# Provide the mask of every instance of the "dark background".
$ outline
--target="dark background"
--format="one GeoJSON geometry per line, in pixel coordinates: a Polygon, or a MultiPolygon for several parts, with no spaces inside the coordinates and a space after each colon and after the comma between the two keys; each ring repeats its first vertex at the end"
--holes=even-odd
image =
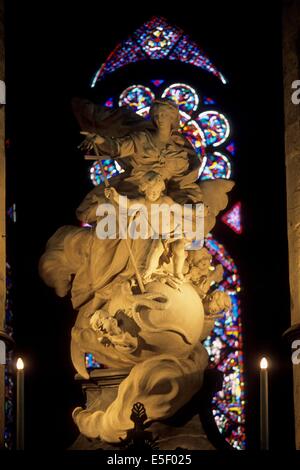
{"type": "Polygon", "coordinates": [[[293,405],[290,356],[281,336],[289,324],[289,304],[285,185],[281,30],[281,8],[279,2],[214,2],[203,1],[158,7],[156,3],[118,5],[114,2],[83,2],[76,5],[72,2],[21,2],[10,0],[6,2],[6,19],[7,147],[8,204],[17,203],[17,224],[8,223],[8,251],[13,270],[14,285],[13,294],[17,353],[26,359],[26,448],[66,448],[78,435],[71,418],[71,409],[83,402],[81,391],[73,381],[74,371],[70,358],[70,331],[75,319],[69,299],[60,299],[38,278],[37,265],[47,240],[60,225],[76,223],[74,211],[84,196],[92,187],[88,174],[88,166],[77,149],[80,139],[79,130],[71,112],[70,101],[73,96],[95,97],[89,88],[93,76],[112,49],[153,15],[164,16],[169,22],[178,25],[200,45],[208,56],[229,81],[229,85],[223,88],[212,75],[187,65],[180,66],[142,63],[130,66],[105,78],[98,97],[107,97],[133,83],[137,77],[187,79],[192,83],[209,87],[231,118],[238,147],[234,162],[236,186],[229,199],[232,203],[240,199],[243,205],[244,234],[239,237],[219,222],[213,232],[218,240],[224,243],[239,266],[243,288],[242,298],[246,378],[248,446],[253,449],[259,447],[259,358],[265,354],[270,358],[270,382],[271,448],[293,449],[293,405]]]}

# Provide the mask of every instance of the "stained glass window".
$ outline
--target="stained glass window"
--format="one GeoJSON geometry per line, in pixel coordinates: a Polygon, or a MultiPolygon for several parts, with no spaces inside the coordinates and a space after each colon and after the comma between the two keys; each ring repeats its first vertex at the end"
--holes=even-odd
{"type": "Polygon", "coordinates": [[[178,27],[169,25],[164,18],[153,17],[150,21],[145,23],[142,27],[138,29],[134,35],[138,44],[139,44],[144,52],[152,59],[161,59],[167,56],[182,34],[182,31],[178,27]]]}
{"type": "Polygon", "coordinates": [[[163,98],[167,98],[172,100],[178,105],[179,109],[185,112],[189,113],[196,110],[198,107],[199,101],[199,97],[195,90],[191,87],[185,84],[176,83],[166,88],[162,95],[163,98]]]}
{"type": "Polygon", "coordinates": [[[150,106],[155,98],[154,94],[149,88],[142,85],[132,85],[124,90],[121,94],[119,98],[119,106],[130,106],[135,112],[143,108],[150,106]]]}
{"type": "Polygon", "coordinates": [[[205,180],[221,178],[229,179],[231,176],[231,164],[228,158],[224,155],[219,152],[210,153],[206,154],[207,159],[206,164],[200,176],[200,180],[205,180]]]}
{"type": "Polygon", "coordinates": [[[182,111],[180,111],[180,129],[184,136],[188,139],[195,149],[199,157],[205,156],[205,137],[203,132],[195,120],[191,119],[190,116],[182,111]]]}
{"type": "Polygon", "coordinates": [[[195,42],[191,41],[187,35],[184,35],[173,50],[169,57],[170,60],[178,60],[187,63],[191,64],[197,67],[203,68],[217,76],[221,79],[223,83],[226,83],[225,77],[219,72],[209,59],[208,59],[195,42]]]}
{"type": "Polygon", "coordinates": [[[203,69],[211,73],[220,79],[223,83],[227,83],[224,77],[194,41],[184,34],[182,30],[174,25],[170,25],[164,18],[158,17],[154,17],[144,24],[129,38],[118,45],[108,57],[95,75],[92,82],[92,87],[106,75],[122,67],[135,62],[148,59],[154,60],[161,59],[177,60],[182,62],[191,64],[195,66],[203,69]]]}
{"type": "Polygon", "coordinates": [[[164,80],[160,79],[153,79],[155,80],[151,80],[151,82],[154,86],[159,87],[164,83],[164,80]]]}
{"type": "MultiPolygon", "coordinates": [[[[104,169],[107,179],[111,178],[111,177],[121,173],[124,171],[116,161],[111,159],[106,159],[108,160],[102,160],[103,169],[104,169]]],[[[93,183],[96,186],[102,183],[104,183],[104,177],[101,170],[100,163],[97,161],[95,161],[90,169],[90,176],[93,183]]]]}
{"type": "Polygon", "coordinates": [[[150,112],[150,107],[144,107],[146,108],[142,108],[137,111],[136,110],[137,114],[138,114],[146,119],[150,119],[149,110],[150,112]]]}
{"type": "Polygon", "coordinates": [[[242,233],[241,212],[241,202],[237,202],[234,206],[227,211],[221,218],[222,221],[227,225],[235,232],[238,234],[242,233]]]}
{"type": "Polygon", "coordinates": [[[203,104],[205,105],[209,105],[216,104],[215,100],[210,97],[204,96],[203,99],[203,104]]]}
{"type": "Polygon", "coordinates": [[[245,449],[245,399],[242,342],[242,332],[239,293],[241,289],[240,285],[240,281],[237,268],[234,262],[223,245],[218,242],[209,235],[206,240],[205,245],[211,254],[215,263],[221,263],[224,269],[224,276],[217,288],[226,291],[230,296],[232,303],[232,308],[223,318],[216,321],[215,326],[211,334],[206,340],[204,344],[209,354],[211,365],[217,367],[224,375],[223,389],[214,396],[213,403],[213,413],[219,429],[229,443],[236,449],[245,449]]]}
{"type": "Polygon", "coordinates": [[[114,106],[113,98],[109,98],[109,100],[108,98],[104,104],[104,106],[109,108],[113,108],[114,106]]]}
{"type": "Polygon", "coordinates": [[[7,214],[10,220],[15,223],[16,221],[16,205],[15,203],[7,210],[7,214]]]}
{"type": "Polygon", "coordinates": [[[234,141],[232,141],[227,145],[226,150],[232,154],[234,156],[236,152],[236,149],[234,141]]]}
{"type": "MultiPolygon", "coordinates": [[[[14,417],[14,380],[15,372],[13,364],[13,359],[12,352],[8,352],[6,356],[5,375],[5,418],[4,441],[5,448],[11,450],[13,447],[15,431],[14,426],[15,422],[14,417]]],[[[5,318],[5,330],[11,337],[13,333],[13,320],[12,297],[11,293],[12,285],[12,278],[11,267],[7,262],[6,267],[6,295],[5,318]]]]}
{"type": "Polygon", "coordinates": [[[102,65],[99,70],[96,74],[92,82],[91,86],[94,87],[97,81],[107,74],[113,72],[119,68],[131,63],[137,62],[137,61],[145,59],[145,55],[136,42],[132,39],[129,39],[119,44],[102,65]]]}
{"type": "Polygon", "coordinates": [[[15,432],[14,431],[14,380],[13,359],[12,354],[10,351],[7,355],[7,363],[5,367],[5,419],[4,442],[5,448],[12,450],[13,446],[15,432]]]}
{"type": "Polygon", "coordinates": [[[85,365],[87,369],[99,369],[101,368],[101,364],[98,363],[95,359],[92,353],[86,353],[85,356],[85,365]]]}
{"type": "Polygon", "coordinates": [[[230,132],[230,128],[229,123],[225,116],[216,111],[203,111],[199,116],[197,120],[201,126],[204,132],[206,139],[207,145],[218,146],[225,142],[228,137],[230,132]]]}
{"type": "MultiPolygon", "coordinates": [[[[90,177],[92,181],[95,186],[100,184],[103,183],[104,183],[105,179],[102,173],[100,165],[98,161],[95,161],[92,165],[90,169],[90,177]]],[[[107,161],[109,164],[114,161],[111,160],[103,160],[102,162],[104,166],[107,161]]],[[[107,178],[111,177],[112,176],[107,173],[107,178]]]]}

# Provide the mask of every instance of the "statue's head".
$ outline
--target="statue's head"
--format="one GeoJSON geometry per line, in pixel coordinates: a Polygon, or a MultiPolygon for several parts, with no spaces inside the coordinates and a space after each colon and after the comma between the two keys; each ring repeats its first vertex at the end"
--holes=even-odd
{"type": "Polygon", "coordinates": [[[150,116],[152,120],[157,127],[162,127],[167,125],[171,125],[171,130],[178,130],[180,121],[180,116],[178,106],[172,101],[165,98],[161,98],[154,101],[150,109],[150,116]]]}
{"type": "Polygon", "coordinates": [[[108,314],[109,313],[101,309],[97,310],[97,312],[96,310],[90,319],[90,325],[93,330],[99,333],[120,334],[121,332],[120,328],[118,327],[118,323],[116,319],[108,314]]]}
{"type": "Polygon", "coordinates": [[[220,314],[223,312],[228,311],[231,307],[231,301],[230,296],[225,292],[220,290],[216,290],[211,293],[212,294],[207,295],[204,301],[204,305],[206,314],[210,315],[220,314]]]}
{"type": "Polygon", "coordinates": [[[211,265],[212,257],[212,256],[205,247],[204,247],[199,250],[193,250],[189,251],[188,256],[188,260],[191,266],[196,266],[201,269],[205,269],[209,267],[211,265]]]}
{"type": "Polygon", "coordinates": [[[144,194],[149,201],[154,202],[159,199],[162,193],[165,189],[165,183],[163,179],[159,173],[153,171],[149,171],[141,178],[139,186],[139,191],[144,194]]]}

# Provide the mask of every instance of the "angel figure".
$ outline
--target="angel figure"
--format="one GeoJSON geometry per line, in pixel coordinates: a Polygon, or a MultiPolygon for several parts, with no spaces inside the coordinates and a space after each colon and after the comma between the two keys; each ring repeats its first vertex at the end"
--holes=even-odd
{"type": "Polygon", "coordinates": [[[214,267],[211,265],[212,257],[206,248],[202,248],[198,250],[189,251],[186,262],[185,269],[185,279],[191,281],[198,293],[201,299],[204,299],[212,284],[217,283],[221,281],[223,277],[224,270],[221,263],[214,267]]]}
{"type": "Polygon", "coordinates": [[[232,305],[231,299],[229,295],[225,292],[220,290],[215,290],[204,298],[203,303],[205,316],[204,319],[204,326],[201,337],[201,341],[205,340],[209,336],[211,332],[214,327],[215,321],[223,317],[223,315],[231,309],[232,305]]]}
{"type": "MultiPolygon", "coordinates": [[[[164,252],[170,249],[172,254],[174,274],[177,279],[184,280],[183,269],[186,256],[185,247],[189,239],[187,239],[182,222],[182,207],[171,198],[163,193],[165,189],[165,184],[161,175],[153,171],[149,171],[140,179],[139,191],[143,196],[135,199],[125,200],[128,208],[135,206],[136,210],[140,211],[149,226],[146,231],[149,237],[153,238],[150,250],[146,260],[146,266],[143,275],[143,279],[146,283],[151,280],[151,276],[155,272],[159,265],[160,259],[164,252]],[[177,213],[180,221],[176,216],[177,213]],[[158,212],[162,209],[162,213],[158,212]]],[[[115,188],[106,188],[105,193],[106,197],[110,198],[119,205],[122,200],[119,194],[115,188]]]]}

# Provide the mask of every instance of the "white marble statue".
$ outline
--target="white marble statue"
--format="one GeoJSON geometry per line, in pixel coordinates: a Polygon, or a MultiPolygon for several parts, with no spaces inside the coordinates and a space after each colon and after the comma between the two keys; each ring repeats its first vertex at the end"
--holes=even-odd
{"type": "Polygon", "coordinates": [[[97,209],[100,203],[112,201],[116,205],[120,204],[120,195],[129,197],[130,203],[143,202],[148,207],[155,202],[170,204],[203,203],[205,207],[204,218],[204,234],[208,233],[214,226],[217,214],[227,206],[227,194],[235,184],[227,179],[198,182],[198,171],[201,163],[190,143],[178,132],[179,114],[177,107],[168,100],[155,101],[151,109],[151,121],[146,121],[125,110],[110,113],[99,109],[91,103],[76,100],[75,111],[86,137],[82,147],[93,150],[96,144],[99,153],[117,159],[126,171],[119,176],[111,178],[109,187],[101,185],[89,193],[77,210],[79,220],[91,223],[91,228],[68,226],[61,227],[49,240],[39,266],[40,274],[47,285],[53,288],[61,298],[71,292],[72,305],[78,313],[72,332],[71,353],[74,367],[83,378],[90,378],[85,366],[85,353],[93,353],[96,360],[110,368],[130,370],[128,377],[120,384],[117,397],[105,410],[75,408],[73,417],[83,435],[112,443],[119,442],[133,426],[130,416],[133,403],[144,403],[149,421],[161,420],[175,414],[201,387],[204,372],[208,363],[208,355],[201,342],[210,332],[216,319],[230,308],[230,298],[226,293],[213,289],[213,285],[221,280],[223,273],[220,266],[212,267],[210,254],[204,249],[189,252],[185,250],[188,241],[182,233],[175,236],[175,228],[171,227],[168,240],[162,240],[162,232],[155,238],[122,239],[99,239],[96,233],[97,209]]]}

